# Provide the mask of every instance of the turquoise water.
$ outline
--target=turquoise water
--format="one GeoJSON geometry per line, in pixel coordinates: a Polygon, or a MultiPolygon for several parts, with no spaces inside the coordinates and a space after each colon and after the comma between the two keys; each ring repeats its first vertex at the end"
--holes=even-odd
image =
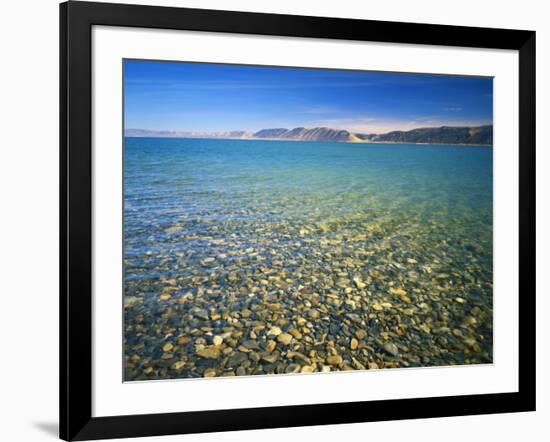
{"type": "Polygon", "coordinates": [[[258,361],[248,354],[237,375],[303,371],[305,365],[316,371],[366,367],[373,363],[379,368],[488,362],[492,361],[492,148],[465,146],[155,138],[126,138],[124,153],[124,218],[126,330],[126,379],[145,379],[221,375],[237,371],[226,363],[243,338],[234,335],[234,329],[247,335],[254,327],[280,325],[281,330],[305,327],[292,342],[304,353],[316,350],[315,341],[323,335],[335,345],[320,362],[297,363],[280,351],[274,363],[261,360],[270,335],[259,330],[248,337],[259,344],[258,361]],[[367,332],[354,354],[337,348],[349,347],[358,326],[367,332]],[[314,306],[321,312],[321,319],[309,318],[311,327],[295,322],[314,306]],[[201,357],[201,347],[219,349],[219,357],[201,357]],[[335,352],[343,357],[341,364],[329,364],[326,357],[335,352]],[[383,351],[387,340],[400,351],[383,351]],[[224,344],[212,344],[212,336],[222,336],[224,344]],[[349,321],[348,314],[359,315],[360,322],[349,321]],[[270,305],[279,303],[281,310],[270,310],[270,305]]]}

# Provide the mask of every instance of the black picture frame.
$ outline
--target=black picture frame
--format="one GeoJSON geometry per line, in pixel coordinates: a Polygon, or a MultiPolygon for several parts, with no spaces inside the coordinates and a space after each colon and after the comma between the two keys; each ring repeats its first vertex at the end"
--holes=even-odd
{"type": "Polygon", "coordinates": [[[60,5],[60,437],[65,440],[83,440],[314,425],[528,411],[535,410],[535,61],[535,32],[529,31],[283,15],[69,1],[60,5]],[[382,42],[516,50],[519,54],[519,309],[519,392],[438,397],[243,409],[99,417],[92,417],[92,139],[91,29],[94,25],[184,30],[382,42]]]}

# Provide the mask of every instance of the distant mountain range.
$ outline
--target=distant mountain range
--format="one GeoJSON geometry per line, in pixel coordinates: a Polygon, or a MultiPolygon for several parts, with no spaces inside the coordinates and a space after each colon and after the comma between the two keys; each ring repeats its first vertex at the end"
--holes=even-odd
{"type": "Polygon", "coordinates": [[[297,140],[304,141],[327,141],[350,142],[359,142],[363,141],[356,135],[346,130],[339,130],[322,127],[309,129],[300,127],[289,130],[284,128],[272,129],[264,129],[257,132],[253,135],[254,138],[273,139],[297,140]]]}
{"type": "Polygon", "coordinates": [[[483,145],[493,145],[493,125],[474,127],[452,127],[448,126],[413,129],[409,131],[394,131],[383,134],[364,134],[324,127],[308,128],[299,127],[292,129],[281,128],[263,129],[257,132],[239,131],[215,132],[169,131],[158,131],[139,129],[127,129],[124,134],[128,137],[161,137],[184,138],[213,138],[246,139],[290,140],[301,141],[321,141],[354,142],[405,143],[438,144],[483,145]]]}
{"type": "Polygon", "coordinates": [[[358,134],[359,138],[373,142],[404,143],[430,143],[453,144],[488,145],[493,145],[493,125],[473,127],[451,127],[445,126],[437,128],[421,128],[408,131],[393,131],[385,134],[373,135],[364,135],[358,134]]]}

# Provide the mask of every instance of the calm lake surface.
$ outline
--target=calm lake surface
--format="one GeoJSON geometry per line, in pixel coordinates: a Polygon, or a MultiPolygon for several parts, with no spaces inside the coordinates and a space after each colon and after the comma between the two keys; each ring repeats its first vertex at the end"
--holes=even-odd
{"type": "Polygon", "coordinates": [[[492,148],[465,146],[155,138],[126,138],[124,154],[125,380],[135,380],[287,373],[485,363],[492,361],[492,148]]]}

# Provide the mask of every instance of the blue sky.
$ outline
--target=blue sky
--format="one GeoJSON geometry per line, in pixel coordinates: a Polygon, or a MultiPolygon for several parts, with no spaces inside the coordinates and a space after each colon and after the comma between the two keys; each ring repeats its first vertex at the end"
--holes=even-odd
{"type": "Polygon", "coordinates": [[[492,124],[492,78],[316,69],[270,67],[195,63],[124,60],[125,111],[125,127],[154,130],[205,131],[252,130],[281,127],[287,128],[324,126],[366,133],[379,133],[395,130],[407,130],[422,127],[492,124]]]}

